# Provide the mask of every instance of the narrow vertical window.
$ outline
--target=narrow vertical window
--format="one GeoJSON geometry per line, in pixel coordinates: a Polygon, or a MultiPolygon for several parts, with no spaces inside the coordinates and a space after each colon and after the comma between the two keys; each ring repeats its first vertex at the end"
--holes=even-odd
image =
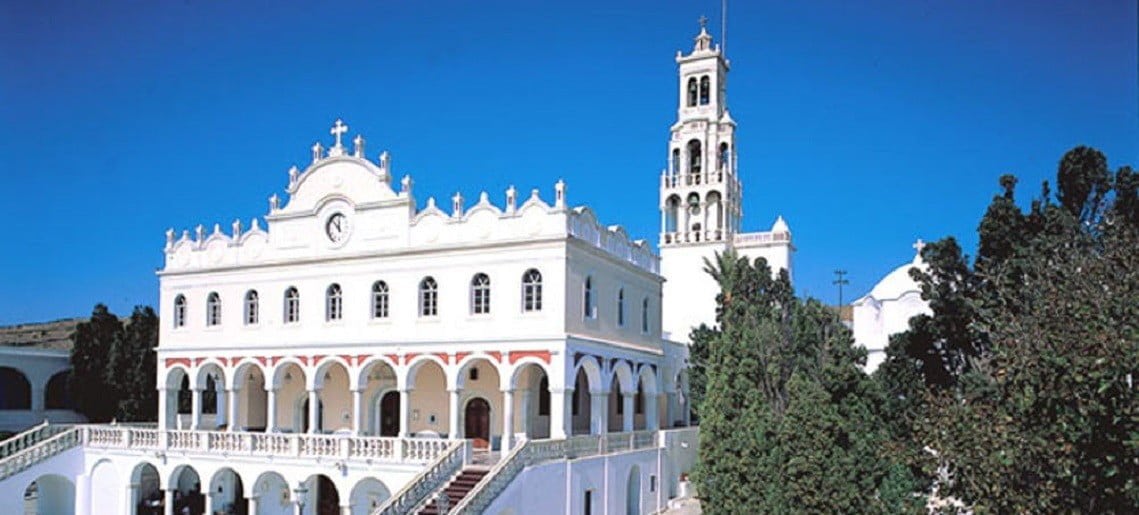
{"type": "Polygon", "coordinates": [[[727,168],[729,159],[729,148],[727,143],[721,143],[719,149],[718,167],[720,170],[724,170],[727,168]]]}
{"type": "Polygon", "coordinates": [[[490,279],[486,274],[480,273],[472,277],[471,286],[471,314],[490,314],[490,279]]]}
{"type": "Polygon", "coordinates": [[[420,316],[437,316],[438,287],[435,280],[430,276],[425,278],[420,282],[419,289],[420,316]]]}
{"type": "Polygon", "coordinates": [[[710,100],[710,81],[708,76],[703,76],[700,81],[700,105],[705,105],[709,104],[710,100]]]}
{"type": "Polygon", "coordinates": [[[540,272],[535,269],[530,269],[525,272],[523,279],[522,304],[524,312],[542,311],[542,277],[540,272]]]}
{"type": "Polygon", "coordinates": [[[221,307],[220,296],[215,292],[211,292],[207,299],[207,312],[206,317],[208,326],[215,326],[220,324],[221,320],[221,307]]]}
{"type": "Polygon", "coordinates": [[[174,311],[173,315],[174,327],[177,328],[184,327],[186,320],[186,298],[182,295],[178,295],[174,301],[174,311]]]}
{"type": "Polygon", "coordinates": [[[251,290],[246,293],[244,300],[244,320],[246,325],[254,325],[258,324],[259,318],[259,298],[256,290],[251,290]]]}
{"type": "Polygon", "coordinates": [[[548,377],[543,376],[539,383],[538,396],[538,416],[549,416],[550,412],[550,393],[548,385],[548,377]]]}
{"type": "Polygon", "coordinates": [[[373,284],[372,291],[372,318],[387,318],[389,315],[389,289],[387,284],[383,281],[378,281],[373,284]]]}
{"type": "Polygon", "coordinates": [[[624,292],[623,287],[618,291],[617,302],[617,322],[618,326],[625,326],[624,292]]]}
{"type": "Polygon", "coordinates": [[[291,287],[286,290],[284,300],[284,319],[286,323],[294,323],[299,321],[299,292],[296,287],[291,287]]]}
{"type": "Polygon", "coordinates": [[[671,170],[671,174],[675,176],[680,174],[681,161],[680,156],[680,150],[681,149],[677,148],[672,150],[671,170]]]}
{"type": "Polygon", "coordinates": [[[687,105],[690,107],[696,106],[697,100],[697,94],[698,88],[697,83],[697,79],[693,77],[689,79],[687,89],[687,105]]]}
{"type": "Polygon", "coordinates": [[[644,401],[645,401],[643,385],[642,383],[638,382],[638,386],[636,391],[634,403],[635,411],[634,413],[638,415],[643,414],[644,410],[644,401]]]}
{"type": "Polygon", "coordinates": [[[700,140],[692,139],[687,145],[689,161],[689,173],[699,176],[702,170],[702,153],[700,140]]]}
{"type": "Polygon", "coordinates": [[[642,299],[641,322],[641,329],[642,333],[649,333],[649,301],[647,297],[642,299]]]}
{"type": "Polygon", "coordinates": [[[587,276],[584,283],[583,290],[583,316],[586,318],[593,318],[595,315],[593,300],[592,284],[591,277],[587,276]]]}
{"type": "Polygon", "coordinates": [[[333,321],[342,319],[343,312],[342,305],[342,290],[339,284],[334,283],[327,288],[326,295],[326,321],[333,321]]]}

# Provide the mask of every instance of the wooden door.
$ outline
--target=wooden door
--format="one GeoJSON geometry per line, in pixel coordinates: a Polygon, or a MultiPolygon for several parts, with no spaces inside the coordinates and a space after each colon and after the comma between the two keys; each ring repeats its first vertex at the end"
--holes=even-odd
{"type": "Polygon", "coordinates": [[[380,436],[391,437],[397,436],[399,432],[400,414],[400,396],[398,392],[393,391],[385,394],[382,398],[380,404],[380,436]]]}
{"type": "Polygon", "coordinates": [[[465,412],[465,438],[474,440],[474,446],[477,448],[488,448],[490,437],[490,408],[489,404],[485,399],[479,398],[474,398],[467,404],[465,412]]]}

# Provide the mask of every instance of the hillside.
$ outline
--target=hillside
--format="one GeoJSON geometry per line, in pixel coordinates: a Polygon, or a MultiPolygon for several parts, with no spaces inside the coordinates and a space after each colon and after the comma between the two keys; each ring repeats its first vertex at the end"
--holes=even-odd
{"type": "Polygon", "coordinates": [[[47,349],[68,350],[73,346],[70,337],[78,324],[87,319],[79,318],[74,318],[38,323],[29,323],[0,327],[0,346],[9,347],[25,347],[47,349]]]}

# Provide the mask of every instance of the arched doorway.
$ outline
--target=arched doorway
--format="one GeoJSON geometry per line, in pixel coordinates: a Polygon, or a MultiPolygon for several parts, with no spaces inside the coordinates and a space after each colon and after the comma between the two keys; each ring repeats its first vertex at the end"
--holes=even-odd
{"type": "Polygon", "coordinates": [[[200,477],[194,469],[186,464],[175,469],[170,478],[170,488],[174,489],[173,498],[173,513],[179,514],[198,515],[205,513],[205,498],[201,491],[200,477]]]}
{"type": "Polygon", "coordinates": [[[302,499],[303,503],[302,515],[340,515],[340,501],[338,492],[334,483],[326,475],[315,475],[310,477],[304,482],[304,486],[307,490],[302,499]]]}
{"type": "Polygon", "coordinates": [[[0,410],[29,410],[31,407],[31,388],[30,383],[25,375],[20,371],[11,367],[0,367],[0,410]]]}
{"type": "Polygon", "coordinates": [[[33,513],[37,515],[73,515],[75,511],[75,486],[69,479],[58,475],[42,475],[28,485],[25,491],[23,500],[26,513],[33,513]]]}
{"type": "Polygon", "coordinates": [[[388,391],[381,397],[377,411],[378,420],[377,424],[379,435],[387,437],[394,437],[399,435],[400,396],[398,391],[388,391]]]}
{"type": "Polygon", "coordinates": [[[132,488],[132,513],[140,515],[160,515],[164,513],[164,491],[160,482],[159,472],[155,466],[147,462],[141,462],[132,469],[130,485],[137,485],[137,488],[132,488]]]}
{"type": "Polygon", "coordinates": [[[71,409],[73,405],[70,394],[67,389],[70,371],[63,371],[52,376],[46,384],[45,389],[45,400],[44,405],[46,409],[71,409]]]}
{"type": "Polygon", "coordinates": [[[464,415],[464,432],[465,438],[474,440],[474,447],[479,448],[488,448],[490,437],[490,405],[488,401],[480,397],[474,397],[467,403],[464,415]]]}
{"type": "Polygon", "coordinates": [[[231,468],[226,467],[216,472],[210,483],[210,500],[209,513],[222,513],[236,515],[248,515],[248,501],[245,497],[243,483],[241,477],[231,468]]]}
{"type": "Polygon", "coordinates": [[[628,476],[626,502],[626,515],[641,515],[641,495],[640,472],[639,466],[634,465],[631,469],[628,476]]]}

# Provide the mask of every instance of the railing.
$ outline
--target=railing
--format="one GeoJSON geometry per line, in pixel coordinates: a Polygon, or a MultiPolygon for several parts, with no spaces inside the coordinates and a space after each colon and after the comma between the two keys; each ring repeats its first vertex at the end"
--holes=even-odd
{"type": "Polygon", "coordinates": [[[25,449],[29,448],[42,441],[68,429],[71,426],[59,425],[49,425],[46,421],[40,424],[0,442],[0,461],[8,456],[25,449]]]}
{"type": "Polygon", "coordinates": [[[448,512],[449,515],[472,514],[482,514],[490,505],[526,467],[562,459],[570,459],[658,447],[658,431],[647,430],[623,433],[614,433],[573,437],[566,439],[527,441],[518,446],[477,483],[462,501],[448,512]]]}
{"type": "Polygon", "coordinates": [[[449,445],[446,451],[438,456],[430,465],[376,510],[372,515],[402,515],[414,512],[429,501],[431,494],[443,487],[453,477],[459,472],[467,461],[470,451],[470,443],[466,441],[456,441],[438,440],[449,445]]]}
{"type": "Polygon", "coordinates": [[[79,427],[83,444],[97,448],[124,449],[147,451],[163,451],[172,450],[207,453],[220,453],[228,455],[314,457],[325,457],[409,463],[428,463],[447,451],[452,442],[446,440],[434,439],[291,434],[148,429],[130,426],[86,425],[79,427]]]}
{"type": "Polygon", "coordinates": [[[80,433],[75,427],[52,426],[61,428],[58,432],[47,438],[0,458],[0,481],[18,473],[44,460],[76,446],[81,442],[80,433]]]}

